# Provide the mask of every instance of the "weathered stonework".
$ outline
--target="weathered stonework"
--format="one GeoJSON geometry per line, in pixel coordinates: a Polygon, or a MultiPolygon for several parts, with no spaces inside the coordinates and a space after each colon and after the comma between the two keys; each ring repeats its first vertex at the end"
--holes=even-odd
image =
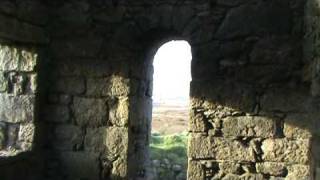
{"type": "Polygon", "coordinates": [[[28,122],[33,121],[34,117],[34,109],[35,97],[33,96],[25,95],[19,96],[15,96],[3,94],[1,94],[0,97],[1,106],[0,111],[0,118],[5,122],[11,123],[15,123],[28,122]]]}
{"type": "Polygon", "coordinates": [[[268,0],[206,0],[202,1],[154,0],[135,0],[107,1],[102,0],[60,1],[39,0],[21,1],[2,0],[0,4],[0,178],[6,180],[65,180],[88,179],[100,180],[111,179],[150,179],[149,142],[152,102],[152,59],[159,46],[169,40],[183,39],[188,41],[192,48],[192,71],[188,158],[188,180],[218,179],[227,180],[231,179],[314,180],[315,167],[319,167],[319,127],[320,89],[319,46],[319,3],[315,0],[268,0]]]}
{"type": "Polygon", "coordinates": [[[107,124],[108,120],[107,112],[108,112],[107,106],[105,101],[100,99],[82,98],[74,98],[73,111],[75,120],[79,126],[102,126],[107,124]]]}
{"type": "Polygon", "coordinates": [[[263,140],[261,148],[263,153],[262,159],[266,161],[273,162],[290,162],[300,164],[308,164],[311,160],[309,156],[310,154],[310,141],[308,140],[303,140],[289,141],[285,139],[268,139],[264,141],[263,140]]]}
{"type": "MultiPolygon", "coordinates": [[[[44,32],[43,28],[38,25],[25,21],[28,16],[25,10],[25,16],[20,19],[17,18],[16,6],[12,2],[7,1],[1,3],[0,18],[0,22],[1,26],[0,31],[0,95],[0,169],[1,178],[6,179],[20,179],[23,177],[27,179],[37,179],[42,176],[36,171],[43,170],[43,162],[40,153],[34,153],[41,143],[36,140],[39,133],[40,126],[38,123],[38,106],[39,100],[38,77],[40,61],[40,55],[45,51],[42,47],[48,40],[44,32]]],[[[31,8],[29,14],[35,12],[31,8]]]]}
{"type": "Polygon", "coordinates": [[[207,137],[200,135],[195,135],[191,137],[189,144],[189,154],[188,156],[193,159],[205,159],[210,158],[208,159],[226,160],[245,161],[254,162],[256,159],[254,151],[254,147],[249,146],[247,147],[239,141],[225,138],[213,137],[207,137]]]}
{"type": "Polygon", "coordinates": [[[241,137],[241,136],[248,137],[271,137],[275,136],[276,132],[275,122],[276,120],[271,118],[254,116],[253,117],[247,116],[241,116],[237,117],[228,117],[222,121],[223,125],[222,132],[224,136],[241,137]]]}

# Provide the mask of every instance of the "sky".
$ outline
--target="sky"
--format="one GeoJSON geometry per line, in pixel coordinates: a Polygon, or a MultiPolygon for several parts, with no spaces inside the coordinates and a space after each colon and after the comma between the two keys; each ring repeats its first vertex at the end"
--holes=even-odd
{"type": "Polygon", "coordinates": [[[188,105],[189,95],[191,76],[191,60],[192,58],[190,45],[185,41],[170,41],[159,48],[154,58],[153,67],[154,65],[153,86],[153,97],[154,103],[171,103],[175,104],[176,103],[188,105]]]}

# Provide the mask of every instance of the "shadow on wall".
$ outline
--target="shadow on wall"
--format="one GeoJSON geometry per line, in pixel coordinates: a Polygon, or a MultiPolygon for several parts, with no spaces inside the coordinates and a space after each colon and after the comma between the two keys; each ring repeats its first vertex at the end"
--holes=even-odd
{"type": "MultiPolygon", "coordinates": [[[[311,162],[310,149],[310,139],[313,134],[317,135],[319,102],[309,95],[309,89],[303,83],[284,83],[267,87],[236,80],[226,74],[225,77],[214,78],[203,72],[212,72],[216,65],[201,67],[198,59],[194,59],[193,72],[194,79],[191,85],[191,94],[192,104],[190,126],[190,131],[192,135],[189,146],[189,155],[192,159],[189,163],[189,176],[192,180],[193,175],[210,177],[226,174],[229,170],[223,163],[235,164],[239,169],[235,173],[242,177],[244,169],[249,168],[248,172],[252,174],[268,174],[273,172],[264,171],[263,167],[270,163],[276,166],[280,166],[282,170],[280,174],[273,174],[282,177],[292,177],[297,172],[297,167],[302,168],[307,177],[309,171],[308,166],[311,162]],[[200,164],[200,170],[195,168],[200,164]],[[203,74],[199,76],[199,69],[203,74]]],[[[44,107],[49,109],[43,117],[47,123],[48,128],[46,149],[56,152],[46,154],[47,158],[48,176],[55,174],[59,175],[56,179],[68,178],[75,174],[80,178],[105,177],[124,178],[127,170],[127,153],[130,159],[134,155],[131,150],[141,153],[138,157],[145,163],[139,170],[135,169],[132,173],[143,174],[147,165],[148,137],[150,126],[151,101],[150,86],[150,66],[132,61],[130,67],[125,66],[131,73],[126,75],[122,69],[119,75],[105,73],[105,68],[111,68],[109,62],[103,61],[82,62],[77,59],[76,63],[72,61],[55,62],[58,68],[53,71],[59,75],[52,79],[55,83],[50,99],[44,107]],[[68,109],[65,114],[59,107],[68,109]],[[85,77],[85,81],[76,80],[85,77]],[[74,100],[68,102],[68,97],[74,100]],[[136,137],[135,142],[130,138],[136,137]],[[74,88],[83,86],[84,88],[74,88]]],[[[129,169],[136,165],[136,160],[129,161],[129,169]]],[[[265,78],[274,74],[267,74],[259,77],[265,78]]],[[[194,45],[193,52],[198,49],[194,45]]],[[[30,171],[30,175],[38,174],[30,171]]],[[[24,162],[21,166],[29,165],[24,162]]],[[[30,110],[27,108],[20,111],[30,110]]]]}
{"type": "MultiPolygon", "coordinates": [[[[307,68],[306,79],[311,82],[311,91],[314,96],[319,97],[320,93],[320,63],[319,58],[320,54],[319,39],[320,26],[319,22],[320,16],[319,11],[320,13],[320,5],[318,1],[314,0],[308,0],[305,9],[305,15],[304,19],[305,23],[304,49],[305,70],[307,68]]],[[[316,133],[315,138],[314,136],[315,142],[315,150],[317,165],[317,177],[320,178],[320,155],[319,157],[320,151],[320,138],[319,133],[316,133]]],[[[318,120],[319,122],[319,117],[318,120]]]]}
{"type": "MultiPolygon", "coordinates": [[[[59,137],[50,149],[65,156],[66,151],[76,157],[67,162],[62,160],[62,165],[68,166],[64,172],[69,171],[70,176],[82,168],[75,165],[82,163],[89,152],[95,154],[86,143],[99,136],[95,135],[89,136],[100,129],[117,128],[117,121],[98,117],[105,117],[105,109],[109,108],[107,116],[112,112],[111,100],[108,94],[102,94],[110,76],[115,74],[128,81],[125,87],[130,87],[130,95],[122,96],[128,98],[128,122],[119,126],[122,128],[120,142],[128,142],[127,152],[128,160],[123,156],[125,161],[114,164],[110,174],[116,174],[118,167],[126,168],[129,172],[123,176],[133,178],[137,176],[144,177],[147,166],[148,148],[151,106],[152,62],[153,57],[163,40],[179,39],[180,35],[192,45],[193,55],[192,69],[193,79],[191,90],[192,105],[190,127],[192,134],[189,150],[189,157],[193,159],[189,163],[189,179],[198,179],[204,177],[212,177],[257,176],[274,177],[310,176],[310,133],[317,124],[312,116],[317,113],[313,108],[318,103],[309,96],[309,86],[301,82],[302,74],[301,35],[299,23],[303,5],[300,1],[279,1],[235,2],[215,1],[196,3],[190,1],[155,5],[155,1],[141,2],[119,3],[117,7],[84,2],[80,4],[74,2],[58,3],[54,24],[57,28],[52,31],[53,36],[61,37],[52,41],[52,53],[56,64],[61,59],[60,63],[69,66],[71,70],[53,79],[57,84],[56,94],[70,96],[73,100],[65,104],[59,102],[57,107],[68,110],[61,117],[71,116],[62,123],[54,127],[50,135],[59,137]],[[112,27],[122,21],[121,16],[126,17],[109,40],[105,36],[103,27],[111,20],[114,24],[106,27],[112,27]],[[110,69],[109,74],[95,76],[105,67],[110,69]],[[103,13],[110,10],[117,15],[116,23],[111,15],[103,13]],[[101,25],[92,27],[88,22],[91,18],[101,25]],[[88,119],[98,120],[98,125],[88,124],[88,119]],[[282,170],[274,172],[270,166],[282,170]],[[303,173],[297,173],[297,169],[302,169],[303,173]],[[78,67],[86,70],[78,72],[78,67]],[[287,155],[285,149],[291,149],[287,155]],[[68,145],[57,145],[64,142],[68,145]],[[69,11],[69,7],[77,7],[69,11]],[[242,22],[252,22],[245,25],[242,22]],[[178,31],[172,33],[172,28],[178,31]],[[92,59],[106,59],[98,61],[92,59]],[[145,9],[143,5],[149,5],[145,9]],[[88,59],[83,61],[78,59],[88,59]]],[[[105,137],[92,142],[100,147],[109,139],[105,137]]],[[[98,158],[89,161],[94,165],[104,161],[98,158]]],[[[56,73],[64,66],[57,66],[56,73]]],[[[115,89],[125,86],[120,83],[115,89]]],[[[114,102],[120,102],[120,97],[114,102]]],[[[50,112],[55,112],[53,107],[50,112]]]]}
{"type": "MultiPolygon", "coordinates": [[[[279,37],[267,37],[248,42],[250,50],[243,50],[250,59],[237,58],[239,49],[228,49],[226,56],[235,53],[231,59],[225,59],[223,49],[247,45],[233,40],[222,43],[214,41],[198,45],[191,43],[193,52],[192,72],[193,78],[191,85],[191,112],[190,126],[191,138],[189,144],[189,179],[233,177],[251,177],[260,178],[264,177],[301,178],[313,178],[313,166],[316,155],[312,144],[319,135],[319,112],[320,100],[310,95],[309,83],[302,82],[301,65],[302,57],[300,48],[293,42],[300,41],[279,37]],[[270,167],[278,167],[280,172],[273,172],[270,167]],[[216,54],[212,53],[213,49],[217,50],[216,54]]],[[[133,62],[132,70],[143,73],[133,77],[142,81],[151,77],[148,73],[152,67],[150,60],[161,43],[156,46],[146,43],[147,50],[141,61],[133,62]]],[[[151,41],[143,40],[141,42],[165,42],[151,37],[151,41]]],[[[180,38],[165,38],[165,41],[180,38]]],[[[129,111],[134,114],[138,111],[129,111]]]]}
{"type": "Polygon", "coordinates": [[[191,116],[190,125],[191,137],[189,147],[189,158],[193,159],[189,163],[189,178],[204,177],[217,177],[221,178],[226,175],[232,177],[228,175],[231,167],[237,169],[233,174],[258,178],[267,175],[277,177],[285,177],[289,179],[298,177],[303,178],[312,178],[313,174],[313,164],[316,160],[317,154],[312,154],[311,143],[315,143],[314,138],[319,136],[319,100],[315,99],[309,95],[309,89],[301,86],[293,86],[283,84],[279,87],[274,87],[262,89],[225,79],[216,80],[209,82],[199,82],[193,81],[191,85],[191,116]],[[276,173],[266,167],[278,167],[280,171],[276,173]],[[192,172],[199,168],[203,170],[202,174],[192,172]]]}
{"type": "MultiPolygon", "coordinates": [[[[227,175],[231,178],[230,169],[225,167],[223,163],[231,162],[238,167],[235,173],[239,176],[246,176],[245,172],[257,177],[262,176],[285,177],[290,179],[294,177],[309,178],[313,176],[313,164],[317,155],[312,149],[314,141],[319,135],[319,100],[310,94],[309,84],[302,81],[302,54],[300,46],[295,46],[302,40],[286,37],[262,37],[246,43],[242,43],[236,40],[225,40],[225,42],[213,41],[202,44],[192,44],[193,54],[192,70],[193,78],[191,85],[191,94],[192,104],[190,125],[191,137],[189,148],[189,156],[192,160],[189,165],[189,178],[210,177],[216,177],[221,178],[227,175]],[[270,167],[281,167],[281,172],[277,174],[265,168],[270,167]],[[199,163],[202,170],[196,168],[199,163]],[[241,53],[247,53],[243,58],[241,53]]],[[[147,61],[142,61],[139,73],[146,67],[152,69],[148,61],[158,48],[151,48],[147,53],[147,61]]],[[[149,43],[146,47],[152,47],[149,43]]]]}
{"type": "Polygon", "coordinates": [[[53,179],[68,179],[77,178],[100,179],[125,179],[127,175],[128,135],[129,101],[128,95],[130,92],[128,78],[119,75],[115,72],[110,72],[110,62],[106,61],[80,61],[68,61],[54,62],[53,67],[55,67],[50,80],[53,85],[48,93],[49,99],[47,99],[46,110],[43,115],[50,126],[47,134],[48,138],[46,142],[48,151],[46,156],[47,168],[47,176],[53,179]]]}
{"type": "Polygon", "coordinates": [[[191,103],[192,108],[191,113],[190,130],[192,133],[189,148],[189,158],[193,158],[189,165],[189,178],[194,178],[200,175],[193,176],[192,172],[197,166],[196,161],[203,169],[203,177],[220,177],[230,171],[230,161],[240,166],[240,171],[255,174],[254,173],[279,177],[293,178],[297,177],[304,178],[311,178],[313,172],[312,166],[315,160],[316,154],[312,154],[311,144],[315,137],[319,136],[319,101],[309,95],[309,89],[300,85],[294,86],[290,84],[261,89],[250,85],[225,79],[221,80],[217,80],[201,82],[193,81],[191,85],[191,103]],[[279,167],[282,171],[278,174],[270,171],[265,167],[279,167]],[[252,162],[248,164],[245,162],[252,162]]]}

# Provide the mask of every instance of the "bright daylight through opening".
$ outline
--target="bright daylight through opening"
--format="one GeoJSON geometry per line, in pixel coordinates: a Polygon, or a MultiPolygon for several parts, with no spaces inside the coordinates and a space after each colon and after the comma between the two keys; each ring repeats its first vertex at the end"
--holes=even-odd
{"type": "Polygon", "coordinates": [[[189,95],[191,76],[191,60],[192,58],[190,45],[185,41],[170,41],[159,48],[159,49],[154,58],[153,95],[152,130],[151,145],[150,143],[152,166],[154,179],[179,180],[186,180],[187,160],[187,137],[189,106],[189,95]]]}

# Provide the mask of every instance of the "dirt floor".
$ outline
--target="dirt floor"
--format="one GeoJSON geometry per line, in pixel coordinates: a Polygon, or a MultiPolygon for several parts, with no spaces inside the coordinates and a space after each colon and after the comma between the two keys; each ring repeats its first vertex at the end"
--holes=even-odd
{"type": "Polygon", "coordinates": [[[161,104],[153,107],[152,129],[152,133],[169,134],[179,133],[184,132],[188,130],[189,107],[185,106],[179,106],[161,104]]]}

